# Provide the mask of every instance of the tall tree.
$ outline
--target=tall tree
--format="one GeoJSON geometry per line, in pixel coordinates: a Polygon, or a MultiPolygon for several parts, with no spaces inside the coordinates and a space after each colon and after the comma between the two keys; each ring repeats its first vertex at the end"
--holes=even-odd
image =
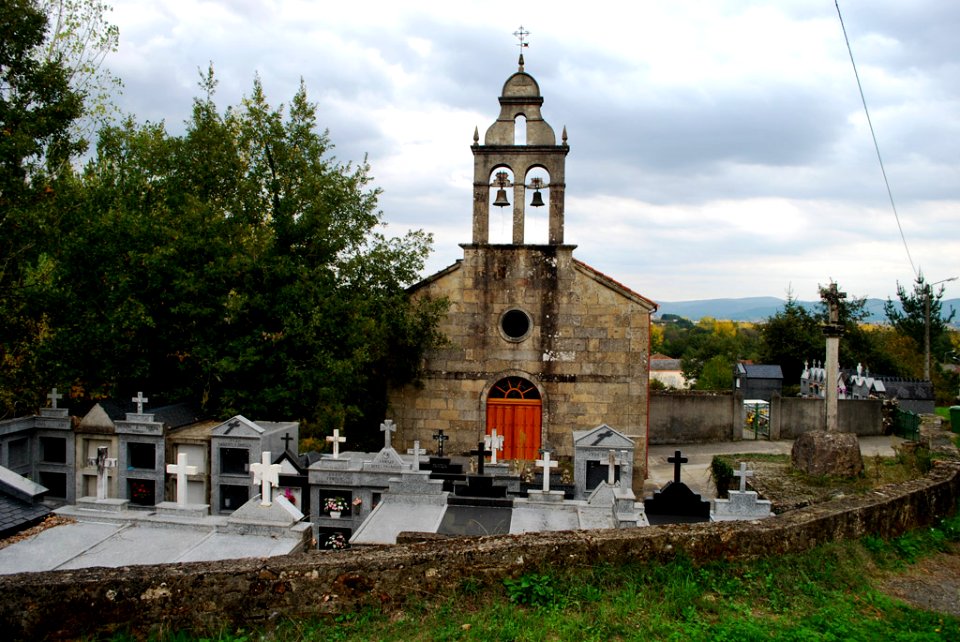
{"type": "Polygon", "coordinates": [[[785,386],[798,386],[803,369],[804,362],[824,353],[825,339],[818,319],[801,305],[789,293],[784,308],[771,317],[760,328],[760,358],[764,363],[779,364],[783,373],[785,386]]]}
{"type": "Polygon", "coordinates": [[[950,349],[948,326],[955,316],[957,310],[951,309],[948,315],[942,310],[942,299],[945,287],[942,285],[935,291],[920,273],[915,279],[912,290],[908,291],[903,285],[897,282],[897,294],[900,304],[899,308],[889,297],[884,305],[885,314],[893,327],[902,335],[914,340],[920,353],[924,351],[928,326],[931,354],[942,354],[950,349]]]}
{"type": "Polygon", "coordinates": [[[40,397],[35,347],[47,331],[47,323],[38,301],[50,276],[51,261],[49,250],[59,231],[59,219],[64,194],[70,187],[69,159],[82,148],[82,142],[71,133],[71,125],[82,113],[82,97],[70,88],[67,70],[59,58],[42,59],[35,54],[43,44],[47,27],[45,16],[31,0],[7,0],[0,9],[0,319],[0,417],[32,408],[40,397]]]}
{"type": "Polygon", "coordinates": [[[185,135],[173,138],[160,126],[132,123],[103,130],[96,157],[84,171],[85,200],[74,226],[73,253],[58,263],[59,294],[70,304],[59,307],[57,336],[48,342],[50,358],[89,395],[148,389],[159,399],[196,398],[218,415],[239,412],[261,418],[298,418],[321,430],[382,419],[387,381],[406,382],[416,377],[424,349],[440,340],[435,330],[442,305],[432,302],[412,304],[403,287],[417,279],[432,239],[420,231],[388,238],[366,163],[356,166],[335,161],[327,134],[318,130],[315,109],[302,85],[287,108],[270,106],[258,79],[240,106],[219,113],[214,101],[216,82],[211,71],[204,76],[185,135]]]}

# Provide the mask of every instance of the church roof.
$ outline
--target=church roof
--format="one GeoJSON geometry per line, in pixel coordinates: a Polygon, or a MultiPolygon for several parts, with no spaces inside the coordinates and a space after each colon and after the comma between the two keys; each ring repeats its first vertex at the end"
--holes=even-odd
{"type": "Polygon", "coordinates": [[[652,312],[656,311],[659,307],[656,303],[634,291],[621,283],[578,259],[573,259],[574,266],[589,277],[613,290],[617,291],[627,298],[647,308],[652,312]]]}

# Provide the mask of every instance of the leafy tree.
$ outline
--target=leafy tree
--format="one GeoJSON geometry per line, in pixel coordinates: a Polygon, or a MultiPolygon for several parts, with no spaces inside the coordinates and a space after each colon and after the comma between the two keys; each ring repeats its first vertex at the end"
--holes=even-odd
{"type": "Polygon", "coordinates": [[[302,84],[287,108],[270,106],[257,79],[243,104],[219,114],[214,102],[215,80],[211,70],[201,80],[204,96],[196,100],[183,137],[171,137],[161,125],[127,123],[102,131],[96,157],[83,172],[84,200],[74,221],[72,250],[58,262],[58,294],[57,333],[47,343],[49,359],[87,396],[149,390],[157,400],[195,398],[219,416],[239,412],[259,418],[301,418],[309,424],[303,436],[378,419],[383,415],[388,382],[404,383],[416,378],[424,350],[440,340],[436,327],[443,306],[437,302],[412,303],[403,288],[418,277],[432,239],[420,231],[388,238],[366,163],[356,166],[335,161],[327,134],[317,130],[316,111],[302,84]]]}
{"type": "MultiPolygon", "coordinates": [[[[924,351],[929,305],[929,319],[930,347],[932,355],[941,354],[950,350],[950,343],[948,325],[955,318],[956,311],[952,309],[948,315],[942,309],[943,285],[935,292],[921,273],[915,279],[912,290],[908,292],[905,287],[897,282],[897,293],[900,304],[899,308],[889,297],[884,305],[885,313],[892,326],[902,335],[911,339],[916,345],[919,352],[924,351]]],[[[921,376],[918,372],[915,376],[921,376]]]]}
{"type": "Polygon", "coordinates": [[[825,344],[822,329],[817,318],[798,303],[789,293],[784,308],[771,317],[761,326],[759,354],[760,360],[765,363],[781,365],[785,385],[799,384],[804,362],[814,356],[823,354],[825,344]]]}
{"type": "Polygon", "coordinates": [[[46,18],[33,2],[26,0],[7,0],[0,9],[0,319],[0,417],[34,407],[39,398],[39,377],[35,349],[37,344],[48,331],[40,302],[53,265],[48,250],[58,239],[63,196],[70,190],[69,158],[82,149],[82,143],[71,134],[71,124],[82,114],[82,98],[69,87],[67,71],[59,58],[40,60],[35,53],[45,40],[46,18]]]}

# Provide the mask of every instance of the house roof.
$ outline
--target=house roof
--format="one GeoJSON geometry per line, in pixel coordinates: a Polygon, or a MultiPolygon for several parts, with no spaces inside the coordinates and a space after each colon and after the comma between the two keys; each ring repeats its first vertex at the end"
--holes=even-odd
{"type": "Polygon", "coordinates": [[[782,368],[778,365],[751,364],[737,363],[737,373],[743,375],[749,379],[783,379],[782,368]]]}
{"type": "Polygon", "coordinates": [[[4,467],[0,466],[0,538],[7,537],[39,522],[51,512],[49,508],[41,503],[43,496],[48,490],[44,487],[23,477],[4,467]]]}

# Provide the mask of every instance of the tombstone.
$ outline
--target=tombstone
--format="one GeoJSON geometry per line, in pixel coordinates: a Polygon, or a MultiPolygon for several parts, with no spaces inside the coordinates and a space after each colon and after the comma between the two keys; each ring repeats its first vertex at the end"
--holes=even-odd
{"type": "Polygon", "coordinates": [[[504,439],[503,435],[498,435],[496,429],[492,429],[491,434],[485,436],[484,441],[485,447],[490,449],[491,453],[491,459],[490,464],[495,465],[497,464],[497,451],[503,449],[504,439]]]}
{"type": "Polygon", "coordinates": [[[484,442],[482,440],[478,445],[477,449],[469,452],[469,455],[476,456],[477,458],[477,475],[482,476],[484,475],[484,465],[486,456],[492,454],[492,452],[486,449],[484,442]]]}
{"type": "Polygon", "coordinates": [[[543,469],[542,478],[542,489],[538,490],[531,489],[527,491],[527,496],[528,500],[536,502],[557,503],[562,502],[564,498],[564,491],[560,490],[555,491],[551,490],[550,474],[551,469],[559,467],[559,462],[551,459],[551,451],[545,449],[541,451],[542,458],[535,461],[535,466],[539,467],[543,469]]]}
{"type": "Polygon", "coordinates": [[[449,436],[445,435],[442,429],[437,432],[439,433],[433,435],[433,440],[438,441],[438,447],[437,456],[443,459],[444,455],[444,442],[449,440],[449,436]]]}
{"type": "Polygon", "coordinates": [[[385,420],[380,427],[380,431],[384,433],[385,444],[384,445],[384,449],[392,449],[391,440],[391,434],[397,430],[396,426],[392,420],[385,420]]]}
{"type": "Polygon", "coordinates": [[[150,400],[144,397],[142,392],[138,391],[137,396],[130,400],[137,404],[137,409],[136,414],[141,415],[143,414],[143,405],[150,400]]]}
{"type": "Polygon", "coordinates": [[[88,465],[95,465],[97,469],[97,482],[96,487],[97,493],[96,497],[97,501],[102,501],[108,499],[107,487],[108,481],[108,473],[109,469],[114,469],[117,465],[117,458],[108,458],[108,448],[104,447],[97,448],[97,458],[90,458],[88,465]]]}
{"type": "Polygon", "coordinates": [[[635,442],[605,423],[591,430],[573,432],[574,452],[574,491],[576,499],[585,499],[589,493],[609,477],[609,451],[614,450],[620,452],[620,467],[619,474],[614,469],[614,480],[619,480],[622,487],[632,488],[632,464],[635,453],[635,442]],[[625,474],[628,464],[631,477],[625,474]]]}
{"type": "Polygon", "coordinates": [[[47,398],[52,402],[50,407],[54,409],[58,408],[58,400],[63,398],[63,394],[58,394],[58,390],[55,386],[47,396],[47,398]]]}
{"type": "Polygon", "coordinates": [[[265,450],[262,454],[262,459],[260,463],[254,463],[249,466],[250,470],[253,474],[253,485],[261,485],[261,506],[270,506],[272,502],[272,488],[279,487],[279,474],[282,467],[278,464],[271,464],[271,453],[265,450]]]}
{"type": "Polygon", "coordinates": [[[760,500],[757,492],[746,490],[746,482],[748,477],[753,476],[754,472],[746,470],[747,462],[741,462],[739,470],[735,471],[734,475],[740,478],[739,491],[728,491],[728,499],[714,499],[710,521],[754,520],[773,516],[771,502],[767,500],[760,500]]]}
{"type": "Polygon", "coordinates": [[[426,450],[421,448],[419,440],[415,440],[413,448],[407,450],[407,454],[413,455],[412,464],[412,471],[420,471],[420,455],[426,454],[426,450]]]}
{"type": "Polygon", "coordinates": [[[473,505],[498,506],[512,506],[512,500],[506,498],[508,488],[504,485],[494,483],[496,478],[484,474],[484,458],[492,453],[484,447],[484,441],[479,441],[476,450],[470,451],[470,455],[477,457],[477,473],[467,475],[466,482],[454,482],[454,497],[449,498],[450,503],[464,503],[459,501],[460,498],[471,498],[475,500],[490,500],[485,502],[469,501],[465,503],[473,505]]]}
{"type": "Polygon", "coordinates": [[[166,473],[176,474],[176,502],[178,507],[185,508],[188,503],[187,494],[188,475],[194,475],[198,473],[198,468],[187,464],[187,453],[178,453],[177,464],[168,464],[166,468],[166,473]]]}
{"type": "Polygon", "coordinates": [[[666,484],[659,490],[655,492],[652,498],[647,498],[644,502],[645,512],[650,524],[697,522],[708,521],[710,516],[711,503],[702,499],[700,495],[695,493],[685,484],[681,480],[681,465],[687,462],[688,458],[682,456],[682,452],[678,450],[667,461],[674,464],[674,480],[666,484]]]}
{"type": "Polygon", "coordinates": [[[339,429],[333,429],[333,436],[327,436],[326,441],[333,444],[333,459],[339,459],[339,444],[346,441],[345,437],[340,436],[340,432],[339,429]]]}

